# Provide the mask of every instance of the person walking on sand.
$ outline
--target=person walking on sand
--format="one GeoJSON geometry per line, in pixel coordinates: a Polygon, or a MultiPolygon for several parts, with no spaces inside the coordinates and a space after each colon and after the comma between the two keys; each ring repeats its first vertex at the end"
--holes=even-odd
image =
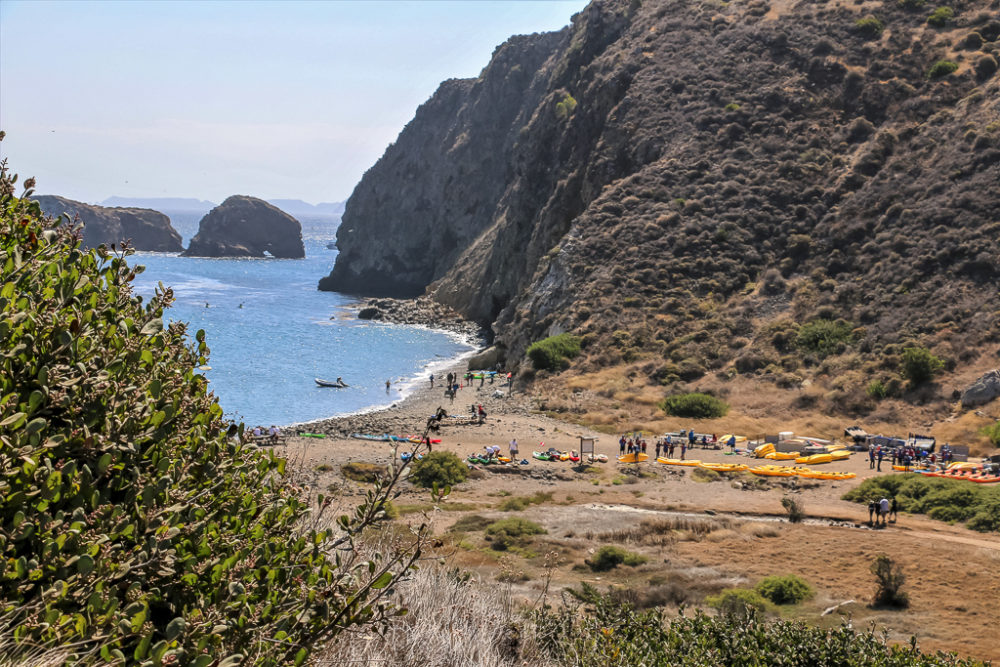
{"type": "Polygon", "coordinates": [[[881,472],[881,464],[883,460],[884,455],[884,451],[880,446],[876,451],[877,467],[877,471],[881,472]]]}
{"type": "Polygon", "coordinates": [[[518,444],[516,438],[515,438],[510,441],[509,448],[510,457],[512,460],[516,460],[518,456],[518,444]]]}
{"type": "Polygon", "coordinates": [[[894,494],[891,500],[890,515],[891,513],[893,523],[896,523],[898,520],[898,502],[897,498],[894,494]]]}
{"type": "Polygon", "coordinates": [[[870,499],[868,504],[869,518],[869,527],[873,526],[875,512],[876,510],[876,502],[874,499],[870,499]]]}
{"type": "Polygon", "coordinates": [[[869,464],[870,469],[875,469],[875,449],[874,444],[869,444],[869,464]]]}
{"type": "Polygon", "coordinates": [[[626,440],[623,434],[620,439],[619,441],[620,451],[620,456],[625,456],[626,440]]]}
{"type": "Polygon", "coordinates": [[[881,518],[883,526],[887,526],[888,516],[890,508],[890,504],[887,498],[883,497],[879,502],[879,511],[881,518]]]}

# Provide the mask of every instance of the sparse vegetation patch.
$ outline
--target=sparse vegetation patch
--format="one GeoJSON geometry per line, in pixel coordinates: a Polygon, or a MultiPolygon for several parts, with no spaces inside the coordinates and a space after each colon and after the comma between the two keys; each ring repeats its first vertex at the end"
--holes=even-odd
{"type": "Polygon", "coordinates": [[[667,397],[660,402],[659,406],[666,414],[677,417],[700,419],[709,419],[723,417],[728,411],[729,407],[727,403],[713,396],[702,393],[686,393],[667,397]]]}

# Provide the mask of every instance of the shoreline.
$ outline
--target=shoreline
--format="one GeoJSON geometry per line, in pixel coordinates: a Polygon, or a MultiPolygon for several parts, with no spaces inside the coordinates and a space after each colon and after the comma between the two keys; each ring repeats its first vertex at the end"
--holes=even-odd
{"type": "Polygon", "coordinates": [[[353,432],[362,432],[361,428],[351,429],[352,424],[369,428],[386,420],[396,425],[405,416],[414,419],[414,429],[418,423],[422,432],[427,417],[420,421],[417,416],[425,411],[428,417],[439,407],[445,407],[464,397],[461,390],[455,400],[444,397],[444,382],[436,382],[432,389],[429,384],[429,375],[442,379],[451,371],[462,376],[468,369],[467,361],[488,347],[488,333],[485,328],[460,316],[454,311],[425,297],[415,299],[399,299],[379,298],[361,299],[344,309],[358,319],[407,326],[444,334],[457,342],[470,348],[453,357],[431,360],[410,375],[402,376],[393,383],[400,396],[388,403],[379,403],[360,410],[285,425],[284,428],[336,436],[346,436],[353,432]],[[376,313],[369,312],[367,318],[360,315],[367,309],[376,309],[376,313]]]}

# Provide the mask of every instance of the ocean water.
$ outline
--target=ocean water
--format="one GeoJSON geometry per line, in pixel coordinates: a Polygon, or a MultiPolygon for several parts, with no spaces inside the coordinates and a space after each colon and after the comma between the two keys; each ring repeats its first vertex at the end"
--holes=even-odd
{"type": "MultiPolygon", "coordinates": [[[[159,282],[174,289],[175,303],[165,314],[166,320],[187,322],[191,340],[198,329],[204,329],[210,352],[208,380],[227,416],[250,425],[288,425],[383,407],[397,401],[454,360],[473,351],[472,343],[446,333],[420,327],[361,321],[347,317],[357,300],[345,295],[316,290],[317,281],[331,269],[337,251],[325,247],[335,236],[336,219],[302,219],[306,258],[301,260],[185,258],[175,254],[140,252],[130,258],[131,263],[147,267],[135,280],[136,291],[149,299],[159,282]],[[342,389],[318,387],[313,378],[333,380],[340,376],[350,387],[342,389]],[[387,393],[385,382],[392,381],[387,393]]],[[[197,231],[198,215],[170,215],[185,243],[197,231]]]]}

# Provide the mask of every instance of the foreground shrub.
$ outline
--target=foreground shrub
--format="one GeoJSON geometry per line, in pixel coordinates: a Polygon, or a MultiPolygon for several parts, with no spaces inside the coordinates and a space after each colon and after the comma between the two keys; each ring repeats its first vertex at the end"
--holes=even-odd
{"type": "Polygon", "coordinates": [[[934,355],[926,349],[921,347],[910,347],[904,349],[901,362],[900,373],[914,385],[918,385],[931,380],[944,368],[944,361],[934,355]]]}
{"type": "Polygon", "coordinates": [[[568,366],[568,360],[577,357],[580,351],[580,338],[567,333],[563,333],[533,343],[527,350],[527,354],[535,368],[539,370],[554,370],[568,366]]]}
{"type": "Polygon", "coordinates": [[[785,508],[790,523],[796,523],[801,522],[805,515],[800,503],[791,497],[789,496],[784,496],[781,501],[782,506],[785,508]]]}
{"type": "Polygon", "coordinates": [[[75,231],[43,218],[37,203],[12,197],[14,180],[0,167],[0,424],[0,641],[5,659],[31,665],[42,650],[58,649],[67,663],[79,661],[121,664],[287,664],[304,661],[313,648],[354,625],[379,621],[393,610],[382,595],[417,558],[414,551],[367,558],[354,548],[354,537],[381,517],[391,486],[380,486],[332,532],[321,510],[310,517],[310,503],[288,479],[284,460],[242,442],[243,426],[229,423],[196,367],[207,363],[208,348],[202,331],[190,347],[182,323],[163,324],[163,313],[173,300],[170,289],[160,289],[145,306],[130,290],[139,268],[127,265],[128,250],[83,250],[75,231]]]}
{"type": "Polygon", "coordinates": [[[428,454],[413,464],[409,479],[417,485],[426,488],[451,486],[466,481],[468,474],[468,467],[458,456],[451,452],[437,451],[428,454]]]}
{"type": "Polygon", "coordinates": [[[685,418],[706,419],[724,417],[730,407],[722,400],[710,395],[702,393],[686,393],[667,397],[660,402],[659,407],[668,415],[685,418]]]}
{"type": "Polygon", "coordinates": [[[620,547],[611,545],[606,545],[599,548],[587,562],[587,564],[594,572],[601,572],[611,570],[622,564],[634,567],[642,564],[646,562],[647,558],[634,552],[631,552],[620,547]]]}
{"type": "Polygon", "coordinates": [[[829,667],[849,665],[884,667],[975,666],[981,662],[941,653],[926,656],[918,650],[916,641],[889,644],[886,635],[873,629],[859,633],[846,624],[832,630],[784,620],[769,621],[752,610],[744,616],[725,614],[712,617],[699,611],[670,620],[658,609],[639,612],[631,605],[608,594],[580,604],[568,604],[557,608],[541,607],[533,617],[536,642],[540,651],[554,662],[579,667],[598,667],[642,665],[676,665],[690,667],[706,665],[785,665],[795,667],[829,667]]]}
{"type": "Polygon", "coordinates": [[[876,607],[885,607],[904,608],[909,605],[908,595],[901,589],[906,580],[900,565],[884,554],[878,556],[871,566],[871,572],[876,576],[876,590],[873,600],[872,605],[876,607]]]}
{"type": "Polygon", "coordinates": [[[795,575],[775,575],[763,579],[756,585],[754,590],[764,598],[777,605],[798,604],[813,595],[813,589],[806,581],[795,575]]]}

